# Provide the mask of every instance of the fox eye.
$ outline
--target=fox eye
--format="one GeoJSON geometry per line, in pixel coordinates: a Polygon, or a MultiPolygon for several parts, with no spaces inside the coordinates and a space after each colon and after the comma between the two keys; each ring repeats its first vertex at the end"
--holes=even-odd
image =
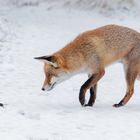
{"type": "Polygon", "coordinates": [[[56,77],[56,74],[50,73],[49,74],[48,73],[46,77],[49,79],[53,77],[56,77]]]}
{"type": "Polygon", "coordinates": [[[55,69],[59,69],[61,67],[55,67],[55,69]]]}
{"type": "Polygon", "coordinates": [[[59,66],[55,67],[52,65],[51,64],[51,68],[58,69],[60,68],[58,67],[59,66]]]}

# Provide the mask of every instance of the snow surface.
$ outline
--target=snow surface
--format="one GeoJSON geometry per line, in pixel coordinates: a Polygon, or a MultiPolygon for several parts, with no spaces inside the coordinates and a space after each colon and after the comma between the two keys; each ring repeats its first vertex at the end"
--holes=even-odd
{"type": "MultiPolygon", "coordinates": [[[[32,58],[38,56],[50,54],[61,48],[81,32],[101,26],[114,23],[130,27],[140,31],[140,19],[138,16],[126,15],[122,14],[118,16],[114,16],[108,17],[95,12],[64,9],[59,8],[51,10],[46,5],[42,4],[37,6],[6,8],[1,9],[0,14],[1,20],[0,25],[3,32],[0,33],[1,40],[0,41],[0,102],[4,103],[5,107],[0,109],[0,140],[113,140],[139,140],[140,136],[140,96],[139,91],[140,87],[139,80],[135,86],[135,94],[126,106],[117,109],[112,107],[113,103],[118,103],[124,95],[126,86],[125,83],[122,64],[116,63],[106,68],[106,74],[99,83],[98,90],[97,99],[94,107],[81,107],[78,100],[78,96],[80,87],[85,81],[87,79],[87,75],[78,75],[59,85],[53,90],[49,92],[44,92],[40,90],[44,79],[43,76],[43,65],[32,58]]],[[[87,100],[88,98],[88,92],[87,94],[87,100]]]]}

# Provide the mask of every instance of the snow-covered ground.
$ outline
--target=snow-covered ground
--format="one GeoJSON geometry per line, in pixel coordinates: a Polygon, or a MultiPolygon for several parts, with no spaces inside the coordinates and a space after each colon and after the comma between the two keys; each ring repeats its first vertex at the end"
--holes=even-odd
{"type": "Polygon", "coordinates": [[[4,27],[3,31],[0,35],[6,38],[0,41],[0,102],[6,103],[5,108],[0,108],[0,140],[113,140],[139,140],[140,136],[140,96],[139,92],[140,86],[139,80],[135,85],[135,93],[133,97],[125,107],[119,108],[113,108],[112,105],[119,102],[125,94],[125,83],[122,65],[120,63],[116,63],[106,68],[106,74],[99,83],[97,100],[93,108],[89,107],[84,108],[80,106],[78,99],[79,90],[81,85],[86,81],[88,75],[78,75],[63,83],[58,86],[53,90],[49,92],[45,92],[41,91],[41,88],[43,80],[43,65],[33,59],[36,56],[47,55],[61,48],[81,32],[107,24],[114,23],[130,27],[140,31],[140,17],[124,14],[107,17],[98,13],[87,11],[79,11],[67,9],[48,9],[48,6],[42,4],[37,6],[6,8],[1,9],[0,16],[2,23],[0,27],[4,27]]]}

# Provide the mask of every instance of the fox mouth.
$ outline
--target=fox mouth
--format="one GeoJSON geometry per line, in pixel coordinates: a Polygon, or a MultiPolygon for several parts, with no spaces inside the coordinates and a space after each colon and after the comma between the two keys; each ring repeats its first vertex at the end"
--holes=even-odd
{"type": "Polygon", "coordinates": [[[52,90],[55,86],[56,84],[56,82],[50,86],[47,90],[48,91],[52,90]]]}

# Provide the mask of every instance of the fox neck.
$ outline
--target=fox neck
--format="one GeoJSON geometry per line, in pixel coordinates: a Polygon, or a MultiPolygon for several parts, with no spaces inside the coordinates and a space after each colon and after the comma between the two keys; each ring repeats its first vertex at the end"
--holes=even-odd
{"type": "Polygon", "coordinates": [[[78,74],[82,73],[86,73],[86,72],[85,68],[80,69],[75,71],[68,71],[64,74],[60,75],[60,76],[62,80],[61,81],[67,80],[72,77],[78,74]]]}

